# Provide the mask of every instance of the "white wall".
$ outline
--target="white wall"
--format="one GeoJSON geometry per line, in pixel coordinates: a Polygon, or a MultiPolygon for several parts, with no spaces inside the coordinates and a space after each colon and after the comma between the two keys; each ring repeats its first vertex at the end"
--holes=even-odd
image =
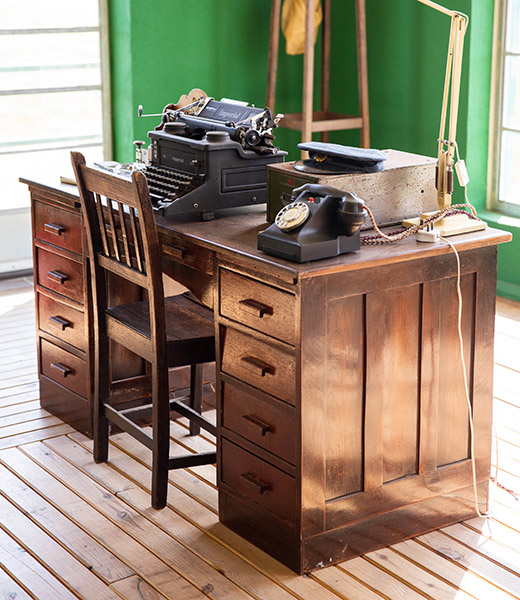
{"type": "Polygon", "coordinates": [[[27,270],[32,268],[32,244],[30,207],[15,208],[0,210],[0,276],[4,276],[7,274],[27,270]]]}

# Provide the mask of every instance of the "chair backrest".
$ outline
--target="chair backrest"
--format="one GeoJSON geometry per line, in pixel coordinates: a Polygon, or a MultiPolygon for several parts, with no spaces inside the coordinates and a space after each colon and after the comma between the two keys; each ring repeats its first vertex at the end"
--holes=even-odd
{"type": "Polygon", "coordinates": [[[164,295],[158,236],[146,178],[143,174],[137,171],[132,174],[131,180],[86,166],[85,158],[80,152],[71,152],[71,158],[80,196],[80,200],[85,223],[91,268],[92,291],[95,321],[99,324],[103,322],[108,300],[107,283],[107,271],[134,283],[145,289],[150,306],[150,322],[153,351],[161,353],[166,351],[164,295]]]}

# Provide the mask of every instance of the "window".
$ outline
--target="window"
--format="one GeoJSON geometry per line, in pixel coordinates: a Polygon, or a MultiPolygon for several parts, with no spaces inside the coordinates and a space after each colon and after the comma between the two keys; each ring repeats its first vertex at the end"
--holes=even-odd
{"type": "Polygon", "coordinates": [[[29,204],[28,190],[17,181],[20,176],[57,182],[60,175],[71,175],[70,150],[81,148],[88,159],[103,157],[103,93],[100,51],[101,44],[99,0],[84,0],[78,3],[67,0],[18,0],[2,4],[2,21],[0,32],[0,109],[2,116],[2,126],[0,130],[0,174],[3,190],[0,209],[18,208],[29,204]]]}
{"type": "Polygon", "coordinates": [[[520,0],[506,0],[497,4],[495,43],[495,104],[492,110],[495,119],[494,130],[492,126],[490,173],[492,208],[520,217],[520,45],[520,0]]]}

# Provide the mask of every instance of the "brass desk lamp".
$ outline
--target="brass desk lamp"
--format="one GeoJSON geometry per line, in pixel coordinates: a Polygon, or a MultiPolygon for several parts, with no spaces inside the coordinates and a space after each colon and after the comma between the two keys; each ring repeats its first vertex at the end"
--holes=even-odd
{"type": "MultiPolygon", "coordinates": [[[[469,21],[468,16],[460,12],[450,10],[430,0],[417,0],[420,2],[452,18],[451,23],[440,125],[438,143],[438,162],[436,178],[437,198],[439,211],[451,207],[451,200],[453,189],[453,171],[456,171],[460,185],[465,188],[469,180],[464,162],[460,160],[454,165],[455,156],[458,152],[456,141],[456,135],[460,93],[464,39],[469,21]],[[449,113],[448,138],[444,137],[449,106],[449,113]]],[[[442,231],[441,235],[451,235],[485,228],[486,224],[481,221],[471,220],[463,214],[455,217],[447,217],[437,225],[442,231]]]]}
{"type": "MultiPolygon", "coordinates": [[[[468,25],[469,19],[465,14],[447,9],[431,0],[418,0],[418,1],[451,17],[451,26],[441,116],[438,144],[437,197],[439,211],[450,206],[453,187],[453,170],[456,145],[456,134],[460,92],[464,38],[468,25]],[[445,134],[448,106],[449,101],[449,120],[448,139],[445,138],[445,134]]],[[[460,183],[465,186],[464,180],[460,183]]]]}

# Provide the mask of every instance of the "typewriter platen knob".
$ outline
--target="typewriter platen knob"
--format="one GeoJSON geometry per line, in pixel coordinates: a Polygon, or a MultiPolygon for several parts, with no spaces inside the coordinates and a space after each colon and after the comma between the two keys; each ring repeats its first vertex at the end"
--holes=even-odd
{"type": "Polygon", "coordinates": [[[213,131],[208,131],[205,136],[206,141],[214,143],[229,141],[230,137],[229,133],[224,131],[215,130],[213,131]]]}
{"type": "Polygon", "coordinates": [[[257,146],[260,141],[260,136],[259,132],[253,129],[251,129],[245,133],[244,138],[245,143],[249,146],[257,146]]]}
{"type": "Polygon", "coordinates": [[[173,121],[175,122],[166,122],[164,125],[164,132],[169,134],[176,135],[182,135],[186,133],[187,129],[186,125],[184,123],[173,121]]]}

